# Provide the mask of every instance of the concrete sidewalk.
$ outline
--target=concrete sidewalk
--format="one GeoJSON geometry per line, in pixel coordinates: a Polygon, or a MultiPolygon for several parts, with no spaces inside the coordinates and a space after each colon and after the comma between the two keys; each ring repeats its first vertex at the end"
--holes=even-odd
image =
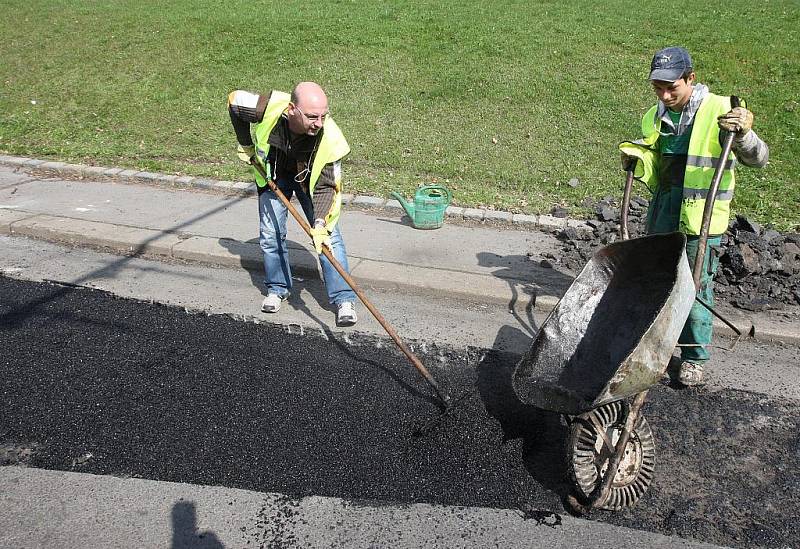
{"type": "MultiPolygon", "coordinates": [[[[107,168],[80,166],[0,155],[0,234],[16,235],[125,254],[260,270],[261,252],[257,242],[258,230],[257,205],[253,185],[107,168]]],[[[359,285],[405,292],[446,294],[478,302],[524,305],[532,301],[538,311],[549,312],[572,281],[572,274],[539,265],[544,254],[559,255],[560,245],[553,232],[568,225],[582,231],[588,227],[583,222],[540,216],[517,216],[509,213],[449,208],[446,225],[434,231],[418,231],[405,222],[397,201],[348,196],[341,225],[348,251],[351,273],[359,285]]],[[[758,338],[800,341],[800,328],[795,317],[766,313],[757,314],[722,308],[724,314],[746,333],[751,332],[758,338]]],[[[296,275],[317,276],[317,261],[309,242],[297,223],[288,221],[291,265],[296,275]]],[[[716,323],[720,334],[733,333],[723,323],[716,323]]]]}
{"type": "Polygon", "coordinates": [[[528,517],[518,510],[359,501],[355,502],[331,497],[313,496],[296,498],[276,493],[263,493],[223,487],[186,484],[6,466],[0,470],[0,546],[17,548],[70,547],[206,548],[243,547],[330,547],[367,548],[378,547],[415,548],[457,547],[540,547],[567,548],[583,546],[589,538],[593,548],[632,548],[717,547],[707,543],[581,519],[538,509],[528,517]]]}

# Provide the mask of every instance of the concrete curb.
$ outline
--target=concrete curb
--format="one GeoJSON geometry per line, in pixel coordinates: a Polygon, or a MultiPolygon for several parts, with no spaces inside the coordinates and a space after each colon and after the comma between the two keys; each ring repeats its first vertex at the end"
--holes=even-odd
{"type": "MultiPolygon", "coordinates": [[[[200,263],[226,267],[258,269],[262,264],[261,251],[257,243],[200,236],[169,233],[153,229],[140,228],[37,213],[14,209],[0,209],[0,235],[20,236],[111,252],[116,254],[140,256],[200,263]]],[[[524,282],[490,275],[384,262],[355,256],[350,258],[351,274],[360,285],[392,291],[435,292],[480,302],[529,306],[540,312],[549,313],[560,298],[549,295],[535,296],[536,288],[524,282]]],[[[126,179],[135,183],[154,183],[165,186],[185,186],[228,193],[255,194],[255,186],[251,184],[110,168],[69,164],[16,157],[0,156],[0,163],[47,170],[62,174],[89,176],[93,178],[126,179]]],[[[568,227],[592,229],[589,225],[575,220],[541,215],[536,216],[454,207],[448,207],[447,216],[471,220],[494,221],[515,226],[524,226],[550,232],[568,227]]],[[[739,311],[725,311],[745,336],[751,332],[756,339],[800,343],[800,330],[790,322],[772,321],[765,316],[749,315],[739,311]]],[[[396,210],[401,207],[397,201],[373,197],[348,195],[344,198],[350,204],[361,207],[396,210]]],[[[299,274],[317,276],[317,264],[310,254],[292,254],[292,267],[299,274]]],[[[714,325],[717,335],[733,336],[734,332],[715,317],[714,325]]]]}
{"type": "MultiPolygon", "coordinates": [[[[174,234],[152,229],[139,228],[15,210],[0,209],[0,235],[20,236],[73,246],[90,248],[121,255],[181,261],[233,268],[260,269],[262,264],[262,256],[259,244],[201,236],[174,234]]],[[[409,265],[400,265],[354,256],[350,258],[351,275],[360,286],[398,292],[427,293],[432,292],[484,303],[507,304],[515,303],[517,307],[530,307],[547,315],[559,301],[559,296],[535,295],[535,288],[521,281],[489,275],[409,265]]],[[[800,343],[800,330],[792,323],[769,322],[763,317],[757,320],[742,311],[727,310],[722,313],[739,328],[745,337],[752,333],[753,338],[760,340],[800,343]]],[[[308,248],[309,254],[291,254],[293,270],[299,275],[317,276],[317,264],[308,248]]],[[[724,323],[714,318],[715,331],[718,335],[732,337],[736,334],[724,323]]]]}
{"type": "MultiPolygon", "coordinates": [[[[172,175],[161,173],[76,164],[5,155],[0,155],[0,164],[49,171],[65,176],[90,177],[94,179],[110,179],[172,187],[185,187],[211,191],[249,195],[256,193],[256,186],[253,182],[216,180],[202,177],[172,175]]],[[[450,205],[445,212],[445,216],[450,219],[509,226],[553,233],[569,227],[581,232],[591,233],[593,229],[585,221],[567,218],[558,218],[548,215],[531,215],[479,208],[468,208],[450,205]]],[[[379,197],[345,194],[342,203],[361,209],[402,210],[400,203],[396,200],[379,197]]]]}
{"type": "MultiPolygon", "coordinates": [[[[258,243],[202,236],[167,233],[158,230],[35,213],[22,210],[0,209],[0,235],[19,236],[110,252],[116,254],[192,262],[225,267],[256,269],[262,268],[262,253],[258,243]]],[[[384,262],[350,255],[349,259],[351,276],[361,285],[392,291],[421,292],[437,292],[460,298],[507,305],[513,299],[520,307],[532,304],[535,309],[547,312],[557,303],[558,297],[546,295],[534,297],[534,288],[524,282],[490,275],[384,262]]],[[[318,267],[310,248],[290,242],[290,249],[302,247],[309,253],[291,255],[293,272],[307,276],[317,276],[318,267]]]]}

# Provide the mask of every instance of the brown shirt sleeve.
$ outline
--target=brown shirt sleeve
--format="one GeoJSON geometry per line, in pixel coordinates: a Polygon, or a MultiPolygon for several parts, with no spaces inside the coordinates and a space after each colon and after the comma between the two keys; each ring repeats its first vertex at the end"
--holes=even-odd
{"type": "Polygon", "coordinates": [[[268,95],[260,95],[241,90],[235,90],[228,95],[228,108],[231,121],[239,143],[244,146],[249,146],[254,145],[250,131],[250,124],[254,123],[258,123],[262,121],[267,104],[271,95],[271,91],[268,95]]]}
{"type": "Polygon", "coordinates": [[[325,219],[332,209],[334,204],[335,195],[341,183],[341,164],[339,160],[335,162],[326,164],[323,168],[314,188],[312,200],[314,209],[314,214],[316,219],[325,219]]]}

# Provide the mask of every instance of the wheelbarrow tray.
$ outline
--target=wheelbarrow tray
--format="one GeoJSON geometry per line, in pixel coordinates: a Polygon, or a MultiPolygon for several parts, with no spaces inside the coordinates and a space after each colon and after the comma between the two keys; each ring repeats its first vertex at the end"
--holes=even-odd
{"type": "Polygon", "coordinates": [[[543,409],[570,415],[578,415],[600,406],[644,391],[660,380],[664,373],[694,301],[695,289],[685,250],[686,237],[678,232],[644,237],[613,243],[597,251],[580,273],[542,325],[530,348],[517,365],[513,377],[513,387],[521,401],[543,409]]]}

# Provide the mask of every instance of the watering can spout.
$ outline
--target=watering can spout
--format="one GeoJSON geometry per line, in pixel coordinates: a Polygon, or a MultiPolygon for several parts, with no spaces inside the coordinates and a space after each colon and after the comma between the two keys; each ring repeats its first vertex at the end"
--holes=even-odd
{"type": "Polygon", "coordinates": [[[398,201],[409,217],[410,219],[415,220],[415,207],[404,199],[401,195],[396,192],[390,192],[391,196],[398,200],[398,201]]]}

